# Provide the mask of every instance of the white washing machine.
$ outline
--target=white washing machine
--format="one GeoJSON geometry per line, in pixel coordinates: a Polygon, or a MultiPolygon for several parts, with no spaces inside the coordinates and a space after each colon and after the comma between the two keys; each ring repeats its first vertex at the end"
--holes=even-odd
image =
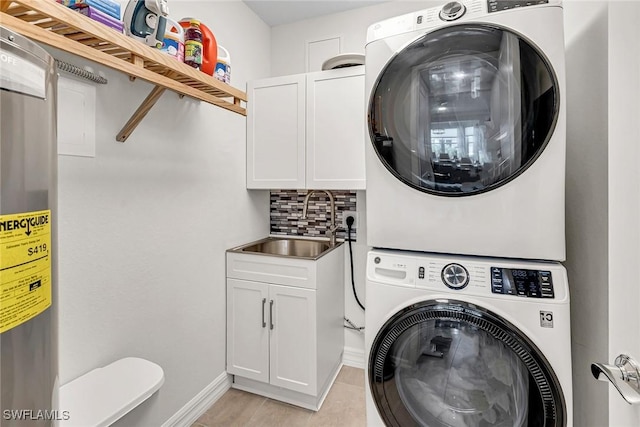
{"type": "Polygon", "coordinates": [[[569,296],[566,271],[561,264],[554,262],[538,262],[380,250],[373,250],[368,253],[367,267],[365,329],[366,367],[366,406],[368,426],[482,427],[487,426],[518,427],[572,427],[572,381],[569,296]]]}
{"type": "Polygon", "coordinates": [[[565,257],[565,70],[562,3],[558,0],[468,0],[424,10],[379,22],[368,28],[366,51],[366,92],[368,96],[368,125],[371,143],[366,148],[367,209],[367,241],[370,246],[432,252],[564,261],[565,257]]]}

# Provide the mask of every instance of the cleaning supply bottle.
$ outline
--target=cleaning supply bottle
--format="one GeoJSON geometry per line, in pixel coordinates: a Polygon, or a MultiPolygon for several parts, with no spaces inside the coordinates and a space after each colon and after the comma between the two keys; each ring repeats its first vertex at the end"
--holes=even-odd
{"type": "MultiPolygon", "coordinates": [[[[216,65],[218,53],[217,41],[212,31],[202,22],[200,22],[200,28],[203,38],[202,42],[203,44],[202,64],[199,70],[211,76],[214,75],[214,70],[216,65]]],[[[192,18],[182,18],[179,23],[182,27],[186,29],[190,27],[190,22],[192,18]]]]}
{"type": "Polygon", "coordinates": [[[215,78],[228,84],[230,84],[231,65],[231,61],[229,52],[222,46],[218,46],[218,56],[214,74],[215,78]]]}
{"type": "Polygon", "coordinates": [[[184,36],[185,30],[179,23],[167,17],[167,23],[161,51],[174,57],[184,63],[184,36]]]}
{"type": "Polygon", "coordinates": [[[199,70],[202,64],[203,42],[203,37],[199,21],[195,19],[191,19],[189,28],[185,32],[185,64],[189,65],[199,70]]]}

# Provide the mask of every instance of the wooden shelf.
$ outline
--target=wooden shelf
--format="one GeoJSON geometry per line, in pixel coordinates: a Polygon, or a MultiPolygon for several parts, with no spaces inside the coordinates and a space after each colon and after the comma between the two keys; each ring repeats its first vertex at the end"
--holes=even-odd
{"type": "Polygon", "coordinates": [[[245,116],[247,110],[241,103],[247,101],[246,93],[232,87],[212,77],[182,63],[156,49],[147,46],[52,0],[0,0],[0,25],[31,39],[123,72],[134,78],[139,78],[157,85],[115,139],[124,142],[161,95],[167,89],[198,99],[245,116]]]}

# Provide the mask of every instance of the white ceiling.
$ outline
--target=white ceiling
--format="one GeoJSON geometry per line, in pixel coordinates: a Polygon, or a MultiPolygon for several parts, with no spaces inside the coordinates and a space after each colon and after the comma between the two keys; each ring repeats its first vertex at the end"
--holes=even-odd
{"type": "Polygon", "coordinates": [[[276,26],[315,17],[382,3],[390,0],[345,0],[341,1],[319,0],[284,0],[280,1],[264,0],[244,0],[248,7],[252,9],[264,22],[271,26],[276,26]]]}

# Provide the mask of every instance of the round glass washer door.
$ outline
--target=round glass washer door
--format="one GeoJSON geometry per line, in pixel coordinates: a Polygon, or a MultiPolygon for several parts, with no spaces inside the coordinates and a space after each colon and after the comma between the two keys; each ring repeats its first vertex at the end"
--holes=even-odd
{"type": "Polygon", "coordinates": [[[374,86],[369,105],[369,132],[375,151],[386,168],[397,178],[411,187],[429,193],[445,196],[465,196],[485,192],[509,182],[527,169],[543,151],[553,133],[557,119],[559,103],[559,85],[548,60],[535,45],[520,35],[500,26],[484,24],[463,24],[451,26],[425,34],[405,47],[388,62],[374,86]]]}
{"type": "Polygon", "coordinates": [[[564,396],[554,371],[537,347],[513,325],[491,312],[466,302],[449,300],[445,302],[427,301],[407,307],[388,320],[378,333],[371,348],[368,377],[373,399],[380,415],[387,426],[408,427],[416,426],[435,427],[565,427],[566,411],[564,396]]]}

